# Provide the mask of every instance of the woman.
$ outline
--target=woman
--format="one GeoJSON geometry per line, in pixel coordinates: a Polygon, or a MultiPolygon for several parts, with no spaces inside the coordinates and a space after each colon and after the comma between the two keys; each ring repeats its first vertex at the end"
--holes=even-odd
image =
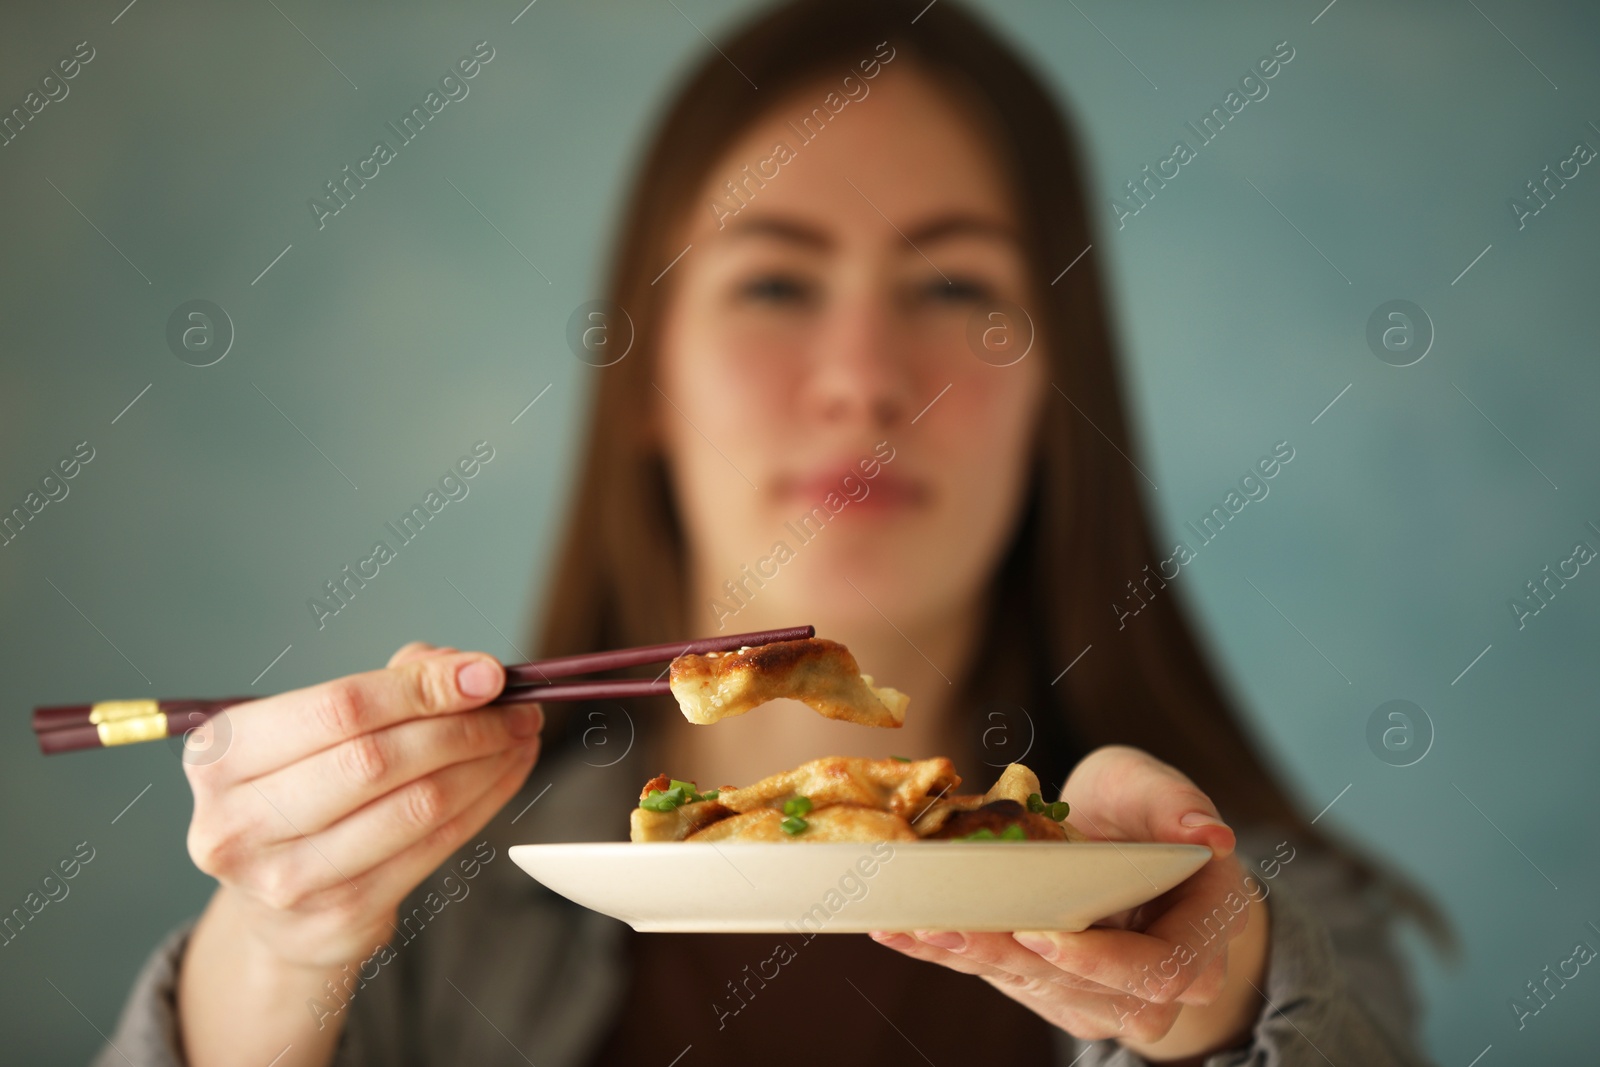
{"type": "Polygon", "coordinates": [[[614,261],[609,303],[593,320],[606,351],[585,466],[541,632],[546,656],[807,622],[851,647],[866,670],[914,696],[905,728],[888,737],[780,704],[705,731],[666,708],[537,710],[482,709],[504,682],[490,655],[410,644],[386,668],[230,709],[233,741],[225,759],[187,768],[196,799],[190,853],[221,885],[201,919],[173,933],[144,971],[104,1064],[137,1048],[136,1062],[214,1064],[774,1062],[1415,1063],[1409,998],[1386,940],[1386,918],[1408,898],[1304,823],[1247,742],[1162,579],[1139,495],[1103,289],[1076,154],[1050,95],[990,31],[954,6],[817,0],[770,12],[706,58],[668,109],[640,169],[614,261]],[[821,939],[792,948],[777,979],[733,985],[774,950],[772,936],[636,936],[543,890],[500,857],[517,841],[619,838],[639,783],[662,769],[703,782],[748,782],[822,754],[883,756],[948,754],[979,785],[1007,760],[1026,758],[1095,837],[1205,844],[1214,858],[1174,892],[1087,932],[1044,936],[911,931],[821,939]]]}

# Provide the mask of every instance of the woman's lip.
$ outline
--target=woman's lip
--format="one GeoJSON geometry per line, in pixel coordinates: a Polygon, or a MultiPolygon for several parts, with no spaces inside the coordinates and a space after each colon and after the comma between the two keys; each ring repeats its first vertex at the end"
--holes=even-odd
{"type": "Polygon", "coordinates": [[[778,495],[787,502],[799,502],[806,506],[822,504],[830,494],[835,494],[855,506],[910,506],[925,503],[930,495],[930,487],[922,481],[881,470],[876,477],[868,478],[854,467],[780,480],[778,495]]]}

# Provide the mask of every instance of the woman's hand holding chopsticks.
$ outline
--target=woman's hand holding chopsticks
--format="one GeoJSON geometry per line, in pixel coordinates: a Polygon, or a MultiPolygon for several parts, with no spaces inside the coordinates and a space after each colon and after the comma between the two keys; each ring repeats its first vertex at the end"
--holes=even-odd
{"type": "Polygon", "coordinates": [[[323,995],[323,983],[388,941],[399,904],[413,888],[483,827],[519,789],[537,758],[543,715],[536,703],[484,708],[505,686],[504,668],[489,655],[413,643],[397,652],[386,668],[228,708],[231,739],[221,759],[184,765],[196,800],[187,842],[194,863],[221,883],[188,945],[179,983],[179,1017],[192,1063],[268,1061],[292,1041],[295,1062],[326,1063],[343,1020],[314,1019],[305,1002],[323,995]]]}

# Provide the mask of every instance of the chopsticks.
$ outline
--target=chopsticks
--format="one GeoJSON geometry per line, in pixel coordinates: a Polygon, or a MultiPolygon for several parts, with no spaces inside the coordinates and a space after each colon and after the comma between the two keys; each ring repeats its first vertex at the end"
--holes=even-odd
{"type": "MultiPolygon", "coordinates": [[[[521,703],[621,699],[670,693],[668,679],[594,679],[552,682],[582,674],[667,662],[682,655],[698,655],[814,637],[815,627],[803,626],[577,655],[506,666],[507,686],[490,705],[499,706],[521,703]]],[[[182,735],[222,709],[261,698],[257,695],[214,699],[146,699],[35,707],[31,723],[43,754],[48,755],[90,748],[109,747],[182,735]]]]}
{"type": "Polygon", "coordinates": [[[668,643],[620,650],[581,654],[507,667],[507,688],[551,679],[668,661],[683,655],[730,651],[744,647],[813,638],[816,630],[812,625],[707,638],[678,643],[668,643]]]}

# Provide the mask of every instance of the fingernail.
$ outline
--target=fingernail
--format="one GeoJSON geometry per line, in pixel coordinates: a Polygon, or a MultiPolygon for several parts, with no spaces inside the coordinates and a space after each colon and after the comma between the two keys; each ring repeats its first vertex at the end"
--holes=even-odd
{"type": "Polygon", "coordinates": [[[507,715],[507,724],[508,732],[513,736],[519,738],[527,738],[532,736],[539,730],[538,709],[532,705],[524,704],[515,706],[507,715]]]}
{"type": "Polygon", "coordinates": [[[951,931],[922,931],[917,934],[917,938],[925,943],[951,951],[961,952],[967,945],[967,940],[962,933],[951,931]]]}
{"type": "Polygon", "coordinates": [[[904,949],[912,947],[913,939],[902,933],[875,931],[869,935],[877,942],[891,948],[904,949]]]}
{"type": "Polygon", "coordinates": [[[1193,828],[1205,826],[1226,826],[1217,817],[1203,812],[1191,812],[1183,816],[1180,820],[1181,825],[1193,828]]]}
{"type": "Polygon", "coordinates": [[[494,695],[500,685],[499,673],[493,664],[484,659],[475,659],[459,669],[457,675],[457,685],[465,697],[480,698],[494,695]]]}
{"type": "Polygon", "coordinates": [[[1034,952],[1044,959],[1051,960],[1056,957],[1058,947],[1054,941],[1039,935],[1019,932],[1012,935],[1014,940],[1023,947],[1034,952]]]}

